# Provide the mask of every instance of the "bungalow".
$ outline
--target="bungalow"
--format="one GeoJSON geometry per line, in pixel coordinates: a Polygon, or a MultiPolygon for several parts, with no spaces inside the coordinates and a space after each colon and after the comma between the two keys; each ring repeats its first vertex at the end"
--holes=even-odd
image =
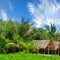
{"type": "Polygon", "coordinates": [[[49,54],[53,54],[54,52],[55,46],[53,42],[54,41],[48,40],[35,40],[35,42],[39,47],[40,48],[39,51],[40,53],[49,54]]]}

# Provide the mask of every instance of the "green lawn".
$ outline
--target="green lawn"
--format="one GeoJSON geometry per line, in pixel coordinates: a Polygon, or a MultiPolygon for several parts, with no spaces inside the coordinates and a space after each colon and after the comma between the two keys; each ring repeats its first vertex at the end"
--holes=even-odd
{"type": "Polygon", "coordinates": [[[60,57],[58,56],[49,56],[51,55],[47,56],[49,55],[37,54],[32,54],[21,52],[20,53],[8,54],[0,54],[0,60],[60,60],[60,57]]]}

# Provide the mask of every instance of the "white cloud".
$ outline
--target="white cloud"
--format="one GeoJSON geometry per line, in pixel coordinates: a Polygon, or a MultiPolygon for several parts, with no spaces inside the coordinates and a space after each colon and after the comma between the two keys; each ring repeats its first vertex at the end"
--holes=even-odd
{"type": "Polygon", "coordinates": [[[0,10],[0,17],[5,21],[7,21],[8,18],[6,12],[4,10],[0,10]]]}
{"type": "Polygon", "coordinates": [[[30,13],[34,14],[36,10],[35,9],[34,5],[33,4],[29,2],[28,5],[30,13]]]}
{"type": "Polygon", "coordinates": [[[10,1],[8,0],[9,7],[12,12],[13,12],[13,7],[10,1]]]}
{"type": "Polygon", "coordinates": [[[42,25],[46,24],[50,25],[50,23],[55,23],[56,25],[60,25],[60,20],[59,22],[60,18],[60,6],[56,0],[38,0],[41,2],[37,4],[36,5],[30,2],[28,4],[29,11],[31,14],[33,18],[33,22],[35,22],[35,26],[37,27],[41,27],[42,25]]]}

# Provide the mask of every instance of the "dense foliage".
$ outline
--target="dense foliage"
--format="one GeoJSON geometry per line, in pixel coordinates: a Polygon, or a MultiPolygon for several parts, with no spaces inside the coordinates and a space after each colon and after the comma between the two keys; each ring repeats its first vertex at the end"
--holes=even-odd
{"type": "Polygon", "coordinates": [[[60,39],[60,33],[56,31],[56,27],[55,24],[51,24],[51,26],[47,25],[44,27],[47,29],[43,29],[42,27],[39,28],[33,27],[33,24],[30,24],[29,20],[22,18],[20,22],[16,22],[11,20],[6,21],[0,20],[0,53],[11,53],[12,51],[12,53],[20,51],[25,51],[31,53],[29,52],[33,53],[38,52],[38,50],[37,46],[34,45],[33,40],[45,40],[43,39],[48,40],[56,40],[56,41],[60,39]]]}

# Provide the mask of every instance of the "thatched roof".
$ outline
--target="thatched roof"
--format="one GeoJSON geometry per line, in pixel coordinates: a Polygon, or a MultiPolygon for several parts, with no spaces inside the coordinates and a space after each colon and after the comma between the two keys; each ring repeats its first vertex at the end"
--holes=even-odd
{"type": "Polygon", "coordinates": [[[59,49],[59,45],[60,43],[59,41],[54,41],[55,49],[55,50],[59,49]]]}
{"type": "Polygon", "coordinates": [[[40,48],[45,49],[47,47],[50,42],[50,40],[35,40],[35,42],[40,48]]]}

